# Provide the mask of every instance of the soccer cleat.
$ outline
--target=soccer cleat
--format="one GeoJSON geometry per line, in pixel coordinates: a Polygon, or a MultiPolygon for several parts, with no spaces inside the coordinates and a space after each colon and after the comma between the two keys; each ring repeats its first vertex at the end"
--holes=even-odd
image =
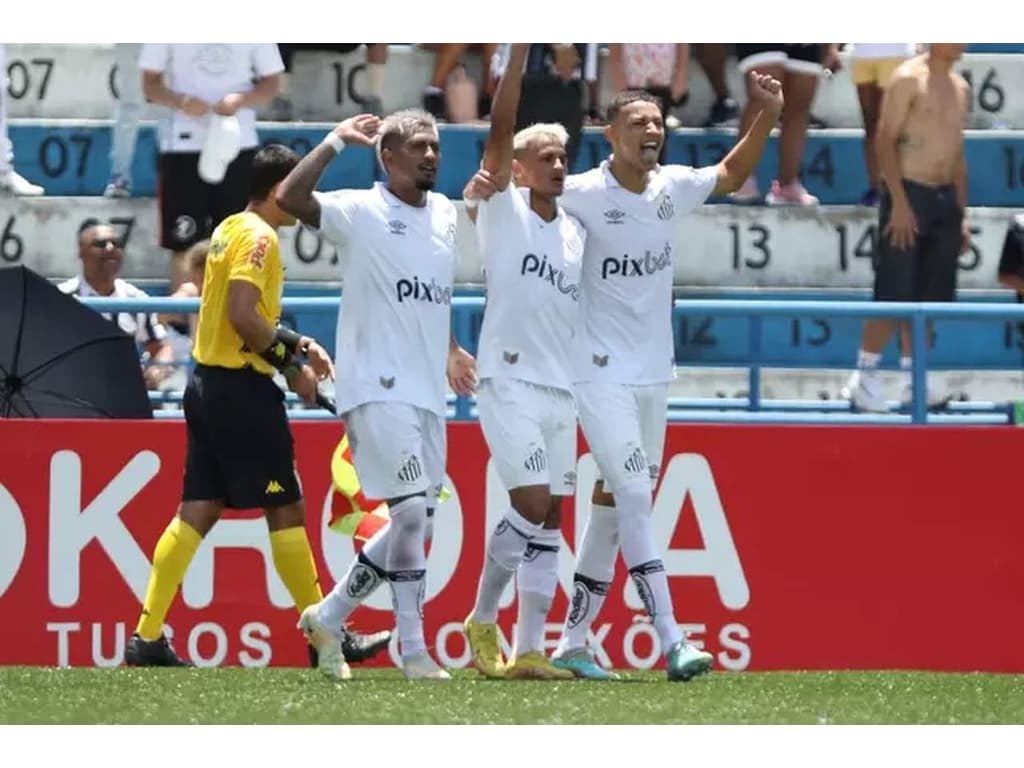
{"type": "Polygon", "coordinates": [[[348,663],[357,664],[366,661],[376,656],[387,648],[391,639],[392,633],[388,630],[366,634],[351,631],[343,627],[341,640],[343,653],[348,663]]]}
{"type": "Polygon", "coordinates": [[[317,651],[317,667],[323,675],[334,680],[347,680],[351,678],[351,671],[343,653],[340,635],[331,631],[319,621],[315,605],[306,608],[302,613],[297,626],[302,630],[309,644],[317,651]]]}
{"type": "Polygon", "coordinates": [[[443,668],[436,663],[425,650],[402,659],[402,670],[406,680],[451,680],[450,674],[443,668]]]}
{"type": "Polygon", "coordinates": [[[477,622],[470,617],[465,620],[464,629],[472,655],[472,664],[485,678],[494,679],[504,678],[506,674],[506,665],[498,641],[496,624],[477,622]]]}
{"type": "Polygon", "coordinates": [[[598,664],[592,652],[584,647],[577,649],[572,649],[552,658],[551,663],[555,668],[570,671],[576,678],[595,680],[618,680],[620,676],[613,671],[605,669],[598,664]]]}
{"type": "Polygon", "coordinates": [[[672,646],[667,657],[667,677],[669,681],[689,681],[695,677],[710,672],[713,664],[713,658],[710,653],[700,650],[684,641],[679,641],[672,646]]]}
{"type": "Polygon", "coordinates": [[[138,633],[134,633],[129,640],[125,653],[125,664],[129,666],[148,667],[158,666],[163,667],[193,667],[194,665],[180,658],[164,635],[154,641],[144,640],[138,633]]]}
{"type": "Polygon", "coordinates": [[[505,677],[511,679],[556,680],[571,680],[576,678],[575,674],[570,670],[557,667],[541,652],[533,651],[516,657],[506,668],[505,677]]]}

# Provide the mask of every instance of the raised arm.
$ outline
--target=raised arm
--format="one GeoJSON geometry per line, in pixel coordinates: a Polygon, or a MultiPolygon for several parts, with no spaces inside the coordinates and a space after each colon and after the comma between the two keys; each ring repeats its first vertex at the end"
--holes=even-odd
{"type": "Polygon", "coordinates": [[[509,59],[496,88],[492,104],[491,125],[485,145],[482,168],[490,173],[500,189],[505,189],[508,183],[513,159],[513,140],[516,122],[516,115],[520,98],[523,74],[523,67],[529,44],[512,44],[509,59]]]}
{"type": "Polygon", "coordinates": [[[718,195],[731,193],[739,189],[755,169],[763,154],[769,137],[777,122],[783,108],[784,98],[780,82],[768,75],[760,75],[754,70],[747,76],[750,81],[748,91],[752,100],[760,105],[761,109],[747,132],[718,165],[718,178],[713,194],[718,195]]]}
{"type": "Polygon", "coordinates": [[[281,209],[295,216],[307,225],[319,229],[321,216],[320,205],[313,193],[324,171],[338,153],[348,145],[373,147],[381,119],[371,114],[362,114],[343,121],[316,147],[306,154],[284,180],[279,184],[275,200],[281,209]]]}

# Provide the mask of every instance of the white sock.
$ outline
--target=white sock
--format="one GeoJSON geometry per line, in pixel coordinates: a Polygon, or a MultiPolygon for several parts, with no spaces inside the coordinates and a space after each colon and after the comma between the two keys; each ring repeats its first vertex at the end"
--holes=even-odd
{"type": "Polygon", "coordinates": [[[560,531],[556,529],[545,529],[528,547],[518,573],[518,615],[516,628],[514,656],[536,651],[543,653],[545,624],[554,596],[558,580],[558,557],[560,541],[560,531]]]}
{"type": "Polygon", "coordinates": [[[618,521],[615,508],[594,504],[577,557],[573,593],[562,634],[555,655],[561,655],[568,651],[586,647],[588,633],[602,607],[613,580],[616,560],[619,548],[619,534],[618,521]]]}
{"type": "Polygon", "coordinates": [[[366,63],[368,94],[382,99],[385,80],[386,70],[386,65],[379,63],[366,63]]]}
{"type": "Polygon", "coordinates": [[[861,348],[858,353],[857,362],[857,368],[863,371],[866,370],[877,369],[880,363],[882,355],[878,353],[869,352],[861,348]]]}
{"type": "Polygon", "coordinates": [[[422,495],[406,499],[390,509],[391,519],[386,568],[392,592],[392,599],[399,638],[401,642],[401,655],[405,657],[424,651],[426,647],[423,630],[423,607],[426,567],[424,540],[426,525],[426,500],[422,495]]]}
{"type": "Polygon", "coordinates": [[[911,356],[901,356],[900,361],[900,368],[903,370],[908,371],[912,370],[913,360],[911,356]]]}
{"type": "Polygon", "coordinates": [[[529,542],[543,531],[543,526],[531,522],[510,507],[489,537],[483,570],[479,581],[477,599],[472,614],[473,620],[483,623],[494,623],[497,618],[499,601],[503,591],[522,561],[529,542]]]}
{"type": "Polygon", "coordinates": [[[332,630],[340,629],[357,607],[368,599],[381,584],[388,580],[384,565],[387,561],[388,537],[391,528],[390,523],[378,531],[364,546],[350,565],[343,579],[334,585],[331,591],[318,606],[318,618],[332,630]]]}
{"type": "Polygon", "coordinates": [[[617,490],[614,495],[617,507],[623,556],[631,577],[661,640],[663,654],[684,637],[675,620],[671,596],[664,567],[653,542],[651,487],[645,482],[631,484],[617,490]]]}

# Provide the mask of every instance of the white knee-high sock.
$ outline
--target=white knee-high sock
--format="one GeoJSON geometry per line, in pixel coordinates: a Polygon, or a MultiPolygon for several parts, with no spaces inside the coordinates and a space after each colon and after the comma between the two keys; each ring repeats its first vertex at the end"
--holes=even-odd
{"type": "Polygon", "coordinates": [[[562,634],[555,655],[586,647],[588,633],[602,607],[614,576],[615,563],[619,548],[619,525],[615,508],[594,504],[577,557],[573,593],[562,634]]]}
{"type": "Polygon", "coordinates": [[[388,543],[391,527],[388,523],[369,539],[353,561],[343,579],[334,586],[331,591],[318,606],[318,618],[331,629],[340,629],[354,610],[366,600],[388,578],[386,570],[388,543]]]}
{"type": "Polygon", "coordinates": [[[482,623],[494,623],[497,618],[499,600],[502,592],[521,563],[529,543],[543,531],[543,526],[531,522],[510,507],[489,537],[483,570],[479,581],[477,599],[472,614],[472,619],[482,623]]]}
{"type": "Polygon", "coordinates": [[[528,546],[518,573],[518,616],[516,628],[514,657],[531,652],[543,652],[545,623],[557,587],[558,577],[557,569],[560,544],[560,531],[556,529],[544,529],[528,546]]]}
{"type": "Polygon", "coordinates": [[[403,657],[424,651],[426,647],[423,631],[423,608],[426,568],[425,541],[426,519],[426,501],[424,496],[416,496],[404,500],[391,508],[390,532],[387,550],[386,566],[402,653],[403,657]]]}
{"type": "Polygon", "coordinates": [[[623,558],[639,594],[660,638],[663,653],[667,653],[674,644],[684,638],[676,622],[665,569],[653,540],[651,486],[644,481],[618,489],[614,494],[620,527],[623,558]]]}

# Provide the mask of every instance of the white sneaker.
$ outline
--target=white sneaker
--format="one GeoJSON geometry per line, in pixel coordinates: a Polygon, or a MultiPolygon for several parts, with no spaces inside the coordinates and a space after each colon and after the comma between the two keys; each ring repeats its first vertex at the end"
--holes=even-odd
{"type": "Polygon", "coordinates": [[[18,196],[42,196],[45,192],[44,188],[38,185],[33,184],[12,169],[0,175],[0,191],[18,196]]]}
{"type": "Polygon", "coordinates": [[[349,680],[351,676],[351,670],[345,659],[342,649],[340,633],[333,632],[324,624],[320,621],[317,612],[317,606],[313,605],[306,608],[303,612],[297,625],[304,633],[308,642],[316,649],[318,656],[318,670],[325,676],[334,680],[349,680]]]}
{"type": "Polygon", "coordinates": [[[867,373],[857,370],[852,373],[847,385],[840,392],[841,397],[850,400],[856,410],[877,413],[888,413],[888,407],[886,402],[883,383],[876,372],[867,373]]]}
{"type": "Polygon", "coordinates": [[[426,651],[418,653],[402,658],[402,669],[406,680],[451,680],[450,674],[436,663],[426,651]]]}

